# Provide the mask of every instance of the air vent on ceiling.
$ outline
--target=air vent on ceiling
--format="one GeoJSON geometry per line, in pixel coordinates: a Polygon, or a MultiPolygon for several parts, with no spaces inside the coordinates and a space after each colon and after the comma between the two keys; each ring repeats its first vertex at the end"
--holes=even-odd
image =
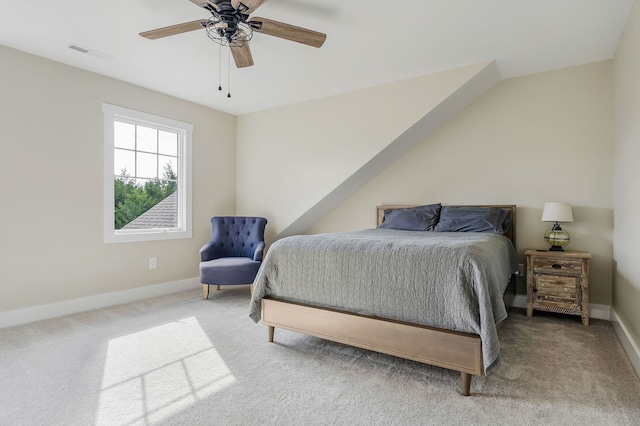
{"type": "Polygon", "coordinates": [[[79,46],[74,44],[70,44],[68,47],[73,50],[80,51],[78,52],[85,53],[89,53],[90,51],[90,50],[79,46]]]}
{"type": "Polygon", "coordinates": [[[98,58],[105,59],[112,58],[112,56],[86,47],[81,46],[75,43],[69,43],[68,47],[71,49],[81,53],[90,55],[98,58]]]}

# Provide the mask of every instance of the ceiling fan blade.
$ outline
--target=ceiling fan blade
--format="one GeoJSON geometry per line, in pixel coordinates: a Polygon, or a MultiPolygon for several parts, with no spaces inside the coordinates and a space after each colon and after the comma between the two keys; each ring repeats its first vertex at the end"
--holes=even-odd
{"type": "Polygon", "coordinates": [[[232,54],[237,68],[242,68],[251,66],[254,64],[251,51],[248,42],[246,42],[240,45],[229,44],[230,49],[232,54]]]}
{"type": "Polygon", "coordinates": [[[255,31],[261,33],[281,38],[319,48],[321,47],[326,39],[326,34],[288,24],[260,17],[255,17],[249,22],[261,22],[261,28],[254,28],[255,31]]]}
{"type": "MultiPolygon", "coordinates": [[[[231,0],[231,4],[236,10],[240,2],[241,3],[242,3],[248,7],[247,11],[244,13],[250,14],[252,13],[263,4],[268,0],[231,0]]],[[[190,0],[193,1],[199,1],[197,0],[190,0]]]]}
{"type": "Polygon", "coordinates": [[[205,28],[207,20],[201,20],[197,20],[188,22],[151,30],[139,33],[139,35],[148,39],[154,40],[160,38],[174,35],[192,31],[205,28]]]}

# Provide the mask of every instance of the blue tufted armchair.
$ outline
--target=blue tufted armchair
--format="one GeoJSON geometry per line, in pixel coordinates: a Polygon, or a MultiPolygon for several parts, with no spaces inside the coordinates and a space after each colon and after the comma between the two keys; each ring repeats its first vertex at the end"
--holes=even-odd
{"type": "Polygon", "coordinates": [[[265,245],[264,240],[264,232],[267,221],[264,217],[216,216],[211,219],[212,227],[212,239],[200,249],[200,279],[203,286],[202,298],[207,300],[209,293],[209,285],[216,285],[218,291],[222,285],[252,284],[262,262],[265,245]]]}

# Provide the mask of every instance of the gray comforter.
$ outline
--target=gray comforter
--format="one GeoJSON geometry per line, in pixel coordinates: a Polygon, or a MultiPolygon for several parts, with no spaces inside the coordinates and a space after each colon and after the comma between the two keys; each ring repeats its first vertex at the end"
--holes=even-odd
{"type": "Polygon", "coordinates": [[[491,367],[499,357],[499,343],[495,326],[507,316],[502,297],[511,276],[517,269],[516,253],[509,239],[496,234],[474,233],[447,233],[404,231],[385,229],[370,229],[356,232],[287,237],[274,243],[269,250],[255,280],[249,316],[256,322],[260,321],[262,297],[271,297],[391,319],[476,334],[481,337],[485,372],[491,367]]]}

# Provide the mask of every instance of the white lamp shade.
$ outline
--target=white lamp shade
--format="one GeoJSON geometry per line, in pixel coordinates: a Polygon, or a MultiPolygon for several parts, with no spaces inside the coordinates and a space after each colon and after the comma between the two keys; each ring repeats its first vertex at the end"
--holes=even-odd
{"type": "Polygon", "coordinates": [[[555,202],[549,202],[544,204],[544,207],[542,217],[542,222],[574,222],[573,217],[571,205],[569,203],[555,202]]]}

